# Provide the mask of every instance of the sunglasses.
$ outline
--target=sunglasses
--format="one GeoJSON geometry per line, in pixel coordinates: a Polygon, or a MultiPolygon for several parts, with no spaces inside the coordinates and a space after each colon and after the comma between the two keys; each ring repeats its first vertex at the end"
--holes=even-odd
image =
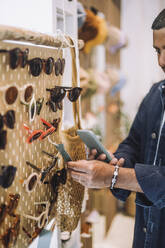
{"type": "Polygon", "coordinates": [[[29,120],[30,122],[34,121],[36,114],[39,115],[40,115],[40,113],[42,109],[44,101],[44,98],[38,98],[36,101],[33,94],[31,101],[29,102],[31,103],[25,103],[21,101],[21,105],[22,104],[26,106],[26,110],[29,114],[29,120]]]}
{"type": "Polygon", "coordinates": [[[28,104],[32,98],[33,94],[33,85],[29,84],[25,85],[22,87],[20,87],[14,84],[15,85],[10,86],[0,87],[0,91],[1,89],[4,93],[4,97],[5,103],[7,103],[9,105],[14,104],[17,99],[19,90],[21,93],[21,102],[25,104],[28,104]]]}
{"type": "Polygon", "coordinates": [[[42,170],[36,166],[31,163],[27,161],[26,162],[27,165],[34,169],[38,172],[39,172],[39,174],[34,172],[35,173],[33,173],[23,182],[23,186],[25,186],[26,193],[27,192],[31,192],[35,190],[37,185],[40,184],[44,183],[44,181],[46,177],[54,167],[55,166],[58,159],[56,156],[53,160],[53,161],[50,166],[43,170],[42,170]]]}
{"type": "Polygon", "coordinates": [[[2,49],[1,48],[0,53],[9,53],[9,62],[10,68],[14,70],[15,69],[20,65],[21,68],[23,68],[27,65],[28,59],[29,49],[25,49],[25,51],[23,51],[19,48],[16,48],[9,50],[2,49]]]}
{"type": "Polygon", "coordinates": [[[15,211],[18,205],[20,199],[20,195],[18,194],[9,194],[9,203],[7,209],[7,213],[11,216],[15,217],[16,215],[15,216],[15,211]]]}
{"type": "Polygon", "coordinates": [[[30,134],[28,138],[27,139],[27,143],[31,144],[34,141],[38,139],[40,140],[40,141],[44,139],[49,135],[50,135],[57,130],[59,122],[60,122],[60,118],[58,118],[56,122],[55,119],[52,124],[48,122],[41,118],[42,123],[43,123],[45,127],[46,125],[46,131],[45,131],[41,129],[36,130],[32,131],[25,123],[23,126],[27,131],[28,129],[29,134],[30,134]]]}
{"type": "Polygon", "coordinates": [[[46,60],[38,57],[30,60],[28,62],[30,69],[30,73],[34,76],[36,77],[40,75],[42,71],[42,70],[48,75],[50,75],[52,73],[53,69],[54,66],[55,68],[55,74],[56,76],[63,75],[65,64],[65,59],[60,59],[60,58],[56,61],[54,63],[54,59],[51,57],[50,57],[46,60]]]}
{"type": "Polygon", "coordinates": [[[14,129],[15,119],[15,111],[13,110],[9,110],[3,115],[0,114],[0,130],[3,129],[4,125],[5,124],[8,128],[13,129],[14,129]]]}
{"type": "Polygon", "coordinates": [[[61,74],[62,75],[63,75],[65,66],[65,59],[64,58],[60,59],[60,58],[56,60],[58,61],[55,61],[55,75],[58,76],[61,74]]]}
{"type": "Polygon", "coordinates": [[[48,201],[43,201],[45,202],[36,202],[33,204],[38,205],[43,205],[47,208],[37,217],[31,216],[32,215],[23,214],[24,217],[29,219],[37,221],[38,227],[39,228],[43,228],[48,222],[48,216],[50,204],[48,201]]]}
{"type": "Polygon", "coordinates": [[[64,98],[67,91],[67,96],[70,101],[73,102],[77,101],[81,93],[82,89],[83,88],[78,87],[74,87],[74,88],[71,87],[55,86],[55,88],[50,88],[52,89],[45,88],[47,89],[45,90],[50,92],[50,97],[46,105],[50,105],[49,106],[53,112],[56,112],[58,108],[59,109],[61,110],[62,108],[62,101],[64,98]]]}
{"type": "Polygon", "coordinates": [[[63,185],[66,183],[67,177],[67,173],[65,168],[64,168],[60,170],[59,170],[55,173],[51,179],[51,180],[50,182],[54,193],[57,194],[58,194],[58,188],[60,184],[64,184],[63,185]]]}
{"type": "Polygon", "coordinates": [[[9,248],[12,242],[12,247],[14,247],[16,243],[18,236],[20,228],[20,215],[17,215],[15,219],[13,224],[12,224],[11,228],[8,228],[4,235],[1,236],[0,239],[5,248],[9,248]]]}
{"type": "Polygon", "coordinates": [[[1,224],[4,220],[7,214],[13,217],[16,217],[15,212],[15,211],[17,207],[19,202],[20,196],[19,194],[9,194],[9,202],[6,206],[6,204],[1,204],[0,207],[0,222],[1,224]]]}
{"type": "Polygon", "coordinates": [[[7,188],[11,186],[14,180],[17,168],[11,165],[6,165],[8,166],[1,165],[0,168],[0,186],[4,188],[7,188]]]}

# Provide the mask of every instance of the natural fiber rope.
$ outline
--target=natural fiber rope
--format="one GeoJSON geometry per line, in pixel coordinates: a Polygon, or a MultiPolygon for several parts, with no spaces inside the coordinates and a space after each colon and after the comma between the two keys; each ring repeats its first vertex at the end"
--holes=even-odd
{"type": "MultiPolygon", "coordinates": [[[[56,47],[61,47],[61,43],[63,48],[67,48],[69,45],[67,41],[67,37],[69,36],[63,35],[59,35],[55,36],[38,32],[33,31],[24,29],[22,28],[18,28],[10,26],[4,25],[0,25],[0,40],[9,40],[20,41],[29,42],[38,45],[42,45],[56,47]]],[[[80,50],[83,47],[84,43],[82,40],[78,40],[78,46],[80,50]]]]}

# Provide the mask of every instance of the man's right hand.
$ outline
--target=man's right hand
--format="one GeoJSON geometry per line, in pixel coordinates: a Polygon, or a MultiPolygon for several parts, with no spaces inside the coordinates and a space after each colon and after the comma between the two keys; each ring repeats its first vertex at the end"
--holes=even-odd
{"type": "MultiPolygon", "coordinates": [[[[106,155],[104,154],[100,154],[97,158],[97,159],[95,157],[97,153],[97,150],[95,149],[91,149],[93,150],[90,150],[88,158],[88,160],[96,160],[104,161],[106,159],[106,155]]],[[[114,166],[115,165],[118,163],[118,159],[116,158],[115,157],[110,151],[109,153],[112,158],[112,159],[109,164],[114,166]]],[[[121,164],[120,166],[122,166],[121,164]]]]}

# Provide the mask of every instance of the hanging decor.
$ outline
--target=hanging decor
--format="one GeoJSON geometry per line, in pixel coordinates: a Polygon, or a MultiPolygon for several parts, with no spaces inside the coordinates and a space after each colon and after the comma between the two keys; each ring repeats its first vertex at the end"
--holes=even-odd
{"type": "Polygon", "coordinates": [[[86,54],[90,53],[92,48],[97,45],[102,44],[105,40],[107,36],[108,31],[106,22],[103,16],[100,13],[100,17],[98,12],[98,14],[94,14],[94,12],[88,9],[86,9],[86,18],[85,22],[81,28],[79,30],[78,35],[79,39],[82,39],[85,43],[83,50],[86,54]]]}

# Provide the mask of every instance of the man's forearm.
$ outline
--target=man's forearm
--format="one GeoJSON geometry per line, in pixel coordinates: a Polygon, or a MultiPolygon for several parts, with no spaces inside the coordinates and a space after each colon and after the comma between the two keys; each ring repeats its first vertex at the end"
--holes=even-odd
{"type": "Polygon", "coordinates": [[[115,184],[114,188],[117,188],[124,189],[136,192],[143,192],[138,182],[136,177],[135,170],[130,168],[124,168],[120,167],[119,170],[119,172],[116,184],[115,184]]]}

